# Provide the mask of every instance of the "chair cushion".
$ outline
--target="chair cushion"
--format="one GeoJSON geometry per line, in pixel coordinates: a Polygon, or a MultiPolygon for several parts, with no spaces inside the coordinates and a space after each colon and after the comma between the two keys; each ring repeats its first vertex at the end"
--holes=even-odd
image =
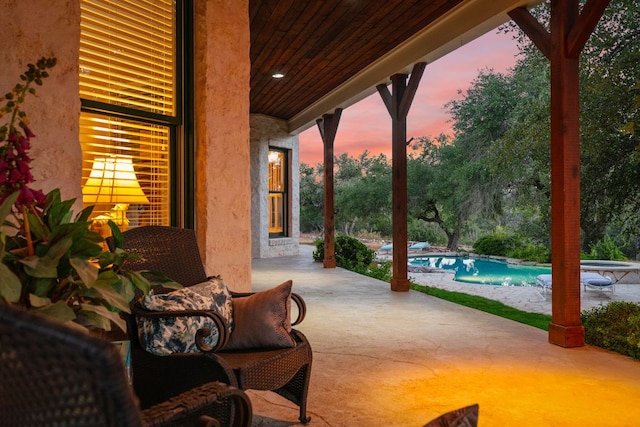
{"type": "Polygon", "coordinates": [[[595,287],[607,287],[613,285],[613,282],[607,277],[605,277],[597,273],[589,272],[581,272],[580,279],[581,283],[595,287]]]}
{"type": "Polygon", "coordinates": [[[278,348],[295,347],[295,341],[291,335],[291,321],[290,317],[292,282],[289,280],[272,289],[256,293],[250,296],[233,297],[234,329],[224,350],[239,350],[261,348],[278,348]]]}
{"type": "MultiPolygon", "coordinates": [[[[198,329],[209,328],[212,332],[205,340],[207,345],[213,346],[217,343],[219,334],[212,319],[202,316],[192,317],[160,318],[151,318],[139,317],[137,322],[140,342],[144,349],[152,354],[163,355],[178,353],[200,352],[195,343],[195,336],[198,329]]],[[[233,308],[230,294],[221,277],[214,277],[205,282],[173,291],[165,294],[151,295],[144,297],[141,303],[145,309],[156,311],[209,310],[217,312],[227,321],[231,332],[233,328],[233,308]]]]}

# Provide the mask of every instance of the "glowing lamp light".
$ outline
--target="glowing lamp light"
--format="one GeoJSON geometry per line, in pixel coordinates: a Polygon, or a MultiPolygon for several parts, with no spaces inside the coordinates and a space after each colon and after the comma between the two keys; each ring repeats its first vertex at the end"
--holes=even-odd
{"type": "Polygon", "coordinates": [[[126,214],[129,204],[150,204],[142,189],[135,174],[131,156],[120,155],[111,157],[99,157],[94,159],[91,172],[82,190],[84,204],[115,204],[113,211],[117,214],[113,219],[120,227],[125,229],[128,225],[126,214]]]}

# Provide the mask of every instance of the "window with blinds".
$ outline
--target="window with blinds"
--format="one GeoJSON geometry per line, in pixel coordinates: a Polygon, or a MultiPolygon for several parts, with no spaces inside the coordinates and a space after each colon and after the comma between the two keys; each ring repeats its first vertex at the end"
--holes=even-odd
{"type": "Polygon", "coordinates": [[[281,237],[286,236],[286,218],[288,193],[287,192],[287,156],[284,150],[270,149],[268,153],[268,194],[269,201],[268,205],[269,213],[269,219],[268,224],[270,237],[281,237]]]}
{"type": "Polygon", "coordinates": [[[83,204],[94,205],[94,223],[113,219],[123,228],[150,224],[170,225],[171,187],[171,138],[178,123],[176,96],[176,2],[172,0],[81,0],[80,83],[80,97],[82,101],[80,124],[80,140],[83,156],[83,204]]]}
{"type": "Polygon", "coordinates": [[[81,0],[80,87],[80,98],[92,100],[171,116],[175,115],[174,89],[175,73],[175,1],[145,0],[81,0]]]}

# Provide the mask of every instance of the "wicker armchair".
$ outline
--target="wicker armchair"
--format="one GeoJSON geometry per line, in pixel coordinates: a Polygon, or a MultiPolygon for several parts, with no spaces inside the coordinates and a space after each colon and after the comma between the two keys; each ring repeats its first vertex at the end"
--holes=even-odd
{"type": "Polygon", "coordinates": [[[219,382],[210,382],[145,410],[140,410],[124,371],[121,357],[114,344],[78,331],[23,310],[0,304],[0,426],[42,427],[65,426],[217,426],[223,425],[250,426],[252,420],[251,403],[243,391],[219,382]]]}
{"type": "MultiPolygon", "coordinates": [[[[220,333],[221,338],[215,348],[208,352],[159,356],[146,352],[141,346],[136,333],[130,333],[131,345],[131,357],[134,387],[143,407],[151,406],[172,396],[198,386],[207,381],[221,381],[244,390],[250,389],[274,391],[300,407],[299,420],[305,425],[311,420],[306,414],[306,404],[312,359],[312,350],[307,338],[299,331],[292,329],[291,334],[296,343],[295,347],[280,349],[260,349],[225,351],[223,347],[229,335],[220,333]]],[[[129,269],[159,271],[184,286],[191,286],[207,280],[194,230],[163,226],[143,226],[124,231],[124,249],[141,255],[144,260],[129,264],[129,269]]],[[[304,300],[297,294],[291,295],[298,308],[298,317],[291,325],[295,326],[304,319],[306,311],[304,300]]],[[[146,312],[138,306],[133,306],[136,316],[175,316],[175,312],[146,312]]],[[[128,331],[137,331],[136,319],[130,315],[128,320],[128,331]]],[[[232,293],[232,299],[246,297],[250,293],[232,293]]],[[[108,244],[113,247],[113,238],[108,238],[108,244]]],[[[205,312],[210,318],[214,312],[205,312]]]]}

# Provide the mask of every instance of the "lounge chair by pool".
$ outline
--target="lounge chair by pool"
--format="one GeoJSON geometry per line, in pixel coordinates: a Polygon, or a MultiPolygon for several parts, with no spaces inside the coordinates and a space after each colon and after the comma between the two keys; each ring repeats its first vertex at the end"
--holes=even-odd
{"type": "MultiPolygon", "coordinates": [[[[609,289],[613,292],[615,288],[614,283],[607,277],[605,277],[597,273],[589,272],[580,272],[580,282],[583,286],[586,292],[587,288],[600,290],[609,289]]],[[[552,289],[552,274],[541,274],[536,277],[538,287],[542,287],[544,293],[545,292],[552,289]]]]}
{"type": "Polygon", "coordinates": [[[392,250],[393,246],[393,244],[391,243],[389,244],[387,244],[379,248],[379,251],[383,251],[390,252],[392,250]]]}
{"type": "Polygon", "coordinates": [[[410,245],[408,249],[411,250],[424,251],[430,248],[430,243],[428,242],[417,242],[410,245]]]}

